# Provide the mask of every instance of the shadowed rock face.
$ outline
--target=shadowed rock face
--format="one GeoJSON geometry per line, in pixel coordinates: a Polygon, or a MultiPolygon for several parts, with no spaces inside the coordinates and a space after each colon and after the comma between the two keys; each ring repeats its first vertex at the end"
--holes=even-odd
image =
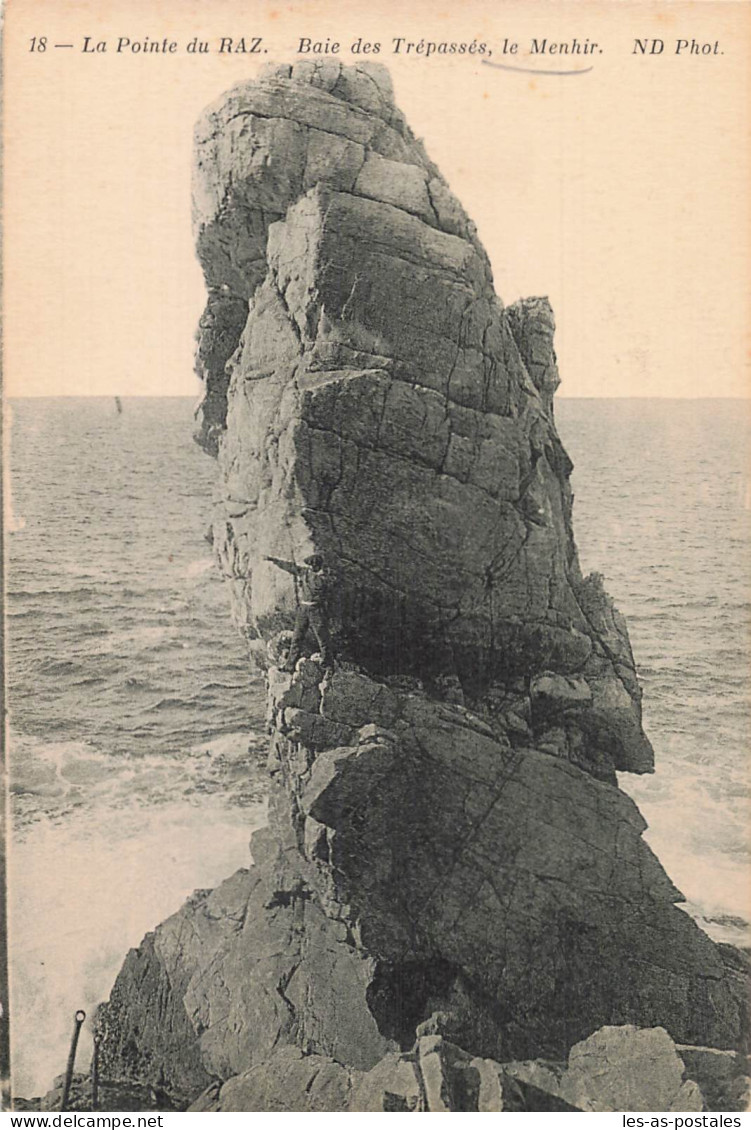
{"type": "Polygon", "coordinates": [[[240,84],[209,109],[197,127],[194,197],[197,246],[209,289],[196,362],[207,387],[197,438],[218,459],[221,481],[213,539],[239,624],[268,680],[270,827],[252,837],[253,867],[198,895],[129,955],[101,1018],[103,1075],[148,1084],[206,1110],[475,1110],[614,1109],[624,1071],[630,1109],[638,1109],[638,1064],[653,1046],[661,1049],[646,1105],[658,1091],[700,1109],[699,1088],[686,1083],[672,1041],[688,1045],[695,1076],[738,1089],[741,1066],[710,1051],[746,1046],[747,968],[740,954],[713,944],[675,904],[681,897],[642,838],[645,822],[616,784],[615,770],[651,771],[652,750],[640,727],[640,693],[625,624],[596,575],[580,574],[571,521],[570,462],[554,429],[553,396],[558,383],[552,310],[545,298],[526,299],[505,310],[494,293],[488,260],[467,217],[395,107],[384,70],[324,63],[274,68],[258,82],[240,84]],[[312,552],[324,553],[337,581],[330,611],[337,661],[333,671],[306,654],[291,675],[279,669],[283,632],[293,626],[297,604],[294,581],[264,557],[301,561],[312,552]],[[665,1029],[658,1037],[608,1028],[564,1065],[573,1045],[614,1024],[665,1029]],[[596,1052],[614,1078],[605,1087],[588,1079],[585,1060],[596,1052]]]}

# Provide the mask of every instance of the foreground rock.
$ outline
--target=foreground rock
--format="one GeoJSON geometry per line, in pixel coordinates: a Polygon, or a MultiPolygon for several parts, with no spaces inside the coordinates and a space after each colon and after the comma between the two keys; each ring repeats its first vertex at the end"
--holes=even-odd
{"type": "Polygon", "coordinates": [[[574,1046],[570,1052],[567,1069],[559,1075],[536,1064],[510,1064],[507,1071],[519,1079],[542,1084],[543,1089],[564,1099],[581,1111],[700,1111],[704,1109],[703,1095],[695,1081],[685,1078],[686,1070],[674,1043],[663,1028],[639,1029],[632,1026],[606,1027],[574,1046]]]}
{"type": "MultiPolygon", "coordinates": [[[[749,1097],[748,1061],[737,1053],[674,1044],[663,1028],[641,1029],[629,1026],[603,1028],[572,1048],[567,1063],[545,1060],[502,1063],[471,1055],[439,1034],[449,1018],[440,1012],[418,1027],[416,1042],[409,1052],[388,1052],[368,1072],[347,1067],[328,1055],[308,1054],[291,1045],[272,1048],[267,1058],[238,1075],[210,1084],[188,1108],[192,1112],[325,1112],[480,1112],[733,1111],[747,1110],[749,1097]]],[[[100,1082],[97,1109],[103,1111],[183,1109],[185,1102],[150,1085],[100,1082]]],[[[91,1081],[88,1076],[75,1075],[67,1110],[91,1110],[91,1081]]],[[[60,1110],[62,1078],[44,1099],[14,1101],[15,1110],[60,1110]]]]}
{"type": "Polygon", "coordinates": [[[628,1026],[603,1028],[571,1049],[567,1065],[536,1061],[505,1064],[502,1070],[507,1080],[513,1078],[556,1099],[566,1101],[582,1111],[746,1111],[751,1096],[748,1059],[736,1053],[708,1048],[674,1044],[663,1028],[641,1029],[628,1026]]]}
{"type": "Polygon", "coordinates": [[[210,292],[196,360],[207,385],[198,438],[218,458],[222,484],[212,539],[251,653],[266,672],[270,755],[270,827],[252,838],[253,866],[195,898],[130,953],[99,1019],[103,1076],[156,1087],[199,1110],[521,1110],[649,1108],[657,1101],[701,1109],[701,1094],[685,1076],[672,1042],[691,1046],[692,1074],[719,1081],[728,1065],[695,1050],[744,1051],[747,1040],[747,963],[733,950],[715,944],[675,905],[681,897],[642,838],[645,824],[632,801],[617,788],[616,770],[643,772],[653,767],[627,629],[597,575],[581,576],[573,536],[569,461],[555,430],[552,401],[558,381],[551,310],[545,298],[525,300],[506,311],[494,293],[488,260],[471,223],[395,107],[383,69],[302,63],[235,88],[206,113],[196,132],[196,241],[210,292]],[[266,557],[301,563],[312,552],[323,553],[336,582],[327,608],[337,661],[331,671],[307,648],[292,674],[281,670],[298,603],[295,579],[266,557]],[[593,1083],[587,1056],[601,1064],[593,1083]]]}
{"type": "Polygon", "coordinates": [[[705,1099],[706,1109],[722,1111],[748,1111],[751,1106],[751,1065],[747,1057],[731,1051],[724,1051],[713,1048],[678,1045],[677,1050],[685,1066],[688,1077],[697,1083],[705,1099]]]}
{"type": "Polygon", "coordinates": [[[432,1112],[568,1111],[577,1110],[561,1098],[508,1074],[502,1064],[466,1054],[459,1048],[437,1035],[420,1037],[410,1053],[390,1053],[368,1072],[351,1071],[334,1060],[288,1048],[276,1052],[270,1059],[222,1085],[212,1086],[190,1107],[190,1111],[253,1111],[432,1112]]]}

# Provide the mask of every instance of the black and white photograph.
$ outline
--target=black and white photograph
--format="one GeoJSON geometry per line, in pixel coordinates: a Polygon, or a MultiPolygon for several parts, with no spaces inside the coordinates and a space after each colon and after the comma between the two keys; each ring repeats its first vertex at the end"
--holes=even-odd
{"type": "Polygon", "coordinates": [[[2,1107],[34,1126],[172,1126],[185,1113],[623,1113],[622,1126],[740,1127],[749,1105],[751,594],[750,228],[751,7],[731,0],[468,0],[464,4],[330,3],[5,0],[3,35],[3,391],[6,967],[0,976],[2,1107]]]}

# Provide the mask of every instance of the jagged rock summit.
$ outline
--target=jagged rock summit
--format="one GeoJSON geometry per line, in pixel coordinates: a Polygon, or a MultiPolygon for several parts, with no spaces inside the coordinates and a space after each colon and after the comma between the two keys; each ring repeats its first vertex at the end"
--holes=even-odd
{"type": "MultiPolygon", "coordinates": [[[[642,838],[645,822],[617,784],[616,771],[650,772],[653,752],[642,730],[640,693],[626,627],[597,575],[582,577],[572,530],[571,464],[556,433],[552,398],[558,383],[551,305],[542,297],[502,306],[475,228],[395,106],[385,69],[323,62],[273,68],[225,94],[201,117],[196,134],[194,233],[209,292],[196,361],[206,386],[197,439],[219,461],[220,487],[213,527],[216,555],[231,588],[236,619],[268,681],[270,826],[252,837],[253,864],[211,892],[200,892],[129,955],[100,1019],[103,1076],[149,1083],[197,1109],[433,1110],[558,1109],[604,1101],[578,1086],[574,1058],[558,1090],[517,1065],[529,1060],[557,1062],[560,1081],[570,1049],[604,1025],[665,1029],[666,1094],[703,1101],[696,1084],[686,1085],[671,1041],[689,1046],[691,1063],[719,1063],[705,1047],[733,1057],[746,1041],[746,969],[740,954],[713,943],[675,904],[681,897],[642,838]],[[295,579],[266,558],[298,562],[322,553],[336,579],[328,609],[336,659],[332,670],[308,648],[291,673],[280,662],[298,604],[295,579]]],[[[638,1063],[638,1040],[605,1036],[604,1050],[638,1063]]]]}

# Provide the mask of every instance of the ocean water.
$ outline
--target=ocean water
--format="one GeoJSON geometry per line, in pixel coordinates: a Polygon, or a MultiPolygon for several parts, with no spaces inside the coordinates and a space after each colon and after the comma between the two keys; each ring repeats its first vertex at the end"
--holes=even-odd
{"type": "MultiPolygon", "coordinates": [[[[212,886],[249,860],[248,835],[265,820],[263,772],[263,691],[230,624],[228,602],[205,539],[216,466],[192,444],[190,400],[124,398],[121,415],[109,399],[15,400],[10,411],[11,461],[7,581],[13,830],[10,855],[12,1054],[16,1094],[39,1094],[64,1069],[73,1013],[106,997],[127,949],[180,905],[193,888],[212,886]]],[[[686,907],[715,938],[747,943],[749,918],[749,630],[751,623],[748,567],[751,530],[748,477],[751,421],[745,401],[560,401],[556,410],[561,435],[574,461],[575,527],[584,571],[599,570],[628,621],[645,694],[645,724],[657,754],[657,773],[650,777],[620,777],[650,823],[646,837],[687,899],[686,907]]],[[[78,1065],[85,1068],[91,1044],[83,1035],[78,1065]]]]}
{"type": "Polygon", "coordinates": [[[686,899],[685,906],[715,940],[749,946],[751,911],[751,454],[751,400],[562,400],[555,406],[559,432],[573,460],[574,520],[583,571],[603,572],[607,588],[626,617],[643,692],[644,725],[655,749],[656,773],[648,776],[620,775],[619,784],[636,802],[649,825],[645,837],[686,899]]]}
{"type": "MultiPolygon", "coordinates": [[[[12,838],[9,856],[13,1088],[19,1095],[42,1094],[65,1067],[73,1015],[105,998],[126,952],[198,887],[211,887],[249,861],[248,836],[265,818],[263,778],[257,763],[265,748],[262,690],[230,623],[227,599],[206,539],[216,466],[191,440],[192,402],[181,399],[125,399],[119,415],[113,399],[14,400],[11,404],[11,490],[7,569],[12,838]]],[[[86,1024],[77,1061],[86,1068],[91,1047],[86,1024]]]]}

